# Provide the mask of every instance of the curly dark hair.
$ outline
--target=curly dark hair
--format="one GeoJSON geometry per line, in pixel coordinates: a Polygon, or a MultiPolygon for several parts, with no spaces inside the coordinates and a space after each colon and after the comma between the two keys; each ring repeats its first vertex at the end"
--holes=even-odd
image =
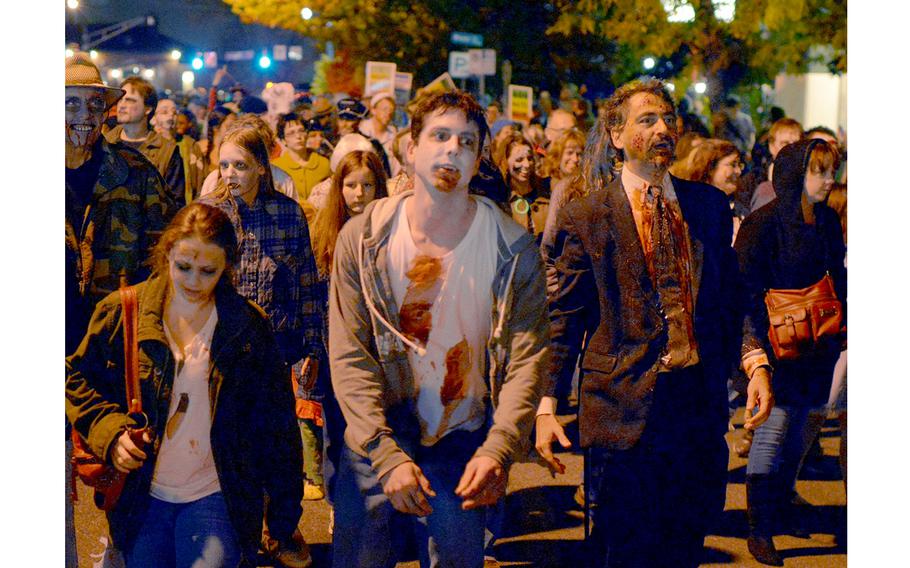
{"type": "Polygon", "coordinates": [[[638,93],[650,93],[661,98],[675,111],[676,105],[664,83],[659,79],[652,77],[643,77],[625,84],[615,91],[603,106],[605,112],[603,118],[599,119],[589,135],[589,139],[582,161],[582,176],[586,185],[592,190],[603,187],[614,179],[621,168],[623,153],[613,145],[610,132],[622,129],[627,119],[629,100],[638,93]]]}

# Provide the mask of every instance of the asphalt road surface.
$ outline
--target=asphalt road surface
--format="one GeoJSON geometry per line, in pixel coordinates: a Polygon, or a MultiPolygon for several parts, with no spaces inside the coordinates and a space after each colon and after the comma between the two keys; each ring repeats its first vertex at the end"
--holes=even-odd
{"type": "MultiPolygon", "coordinates": [[[[536,463],[518,463],[512,468],[506,504],[507,524],[495,547],[495,553],[502,566],[554,567],[579,566],[583,533],[583,513],[572,497],[582,477],[583,464],[580,454],[564,453],[559,456],[568,469],[566,474],[553,479],[544,467],[536,463]]],[[[813,506],[805,511],[803,524],[811,530],[811,540],[782,535],[773,539],[788,568],[815,567],[834,568],[847,566],[846,528],[847,524],[846,496],[837,461],[839,437],[836,420],[828,420],[821,436],[823,456],[808,463],[797,486],[800,495],[813,506]]],[[[705,568],[738,566],[759,567],[746,549],[747,524],[745,508],[745,460],[731,453],[725,511],[706,540],[705,568]]],[[[106,520],[93,507],[89,490],[78,484],[80,500],[76,505],[77,543],[81,568],[99,568],[106,534],[106,520]]],[[[307,501],[304,505],[300,528],[311,547],[316,568],[330,565],[329,508],[325,501],[307,501]]],[[[398,567],[417,568],[416,553],[398,567]]],[[[728,442],[732,443],[743,433],[741,429],[727,435],[728,442]]],[[[269,566],[268,560],[263,559],[261,566],[269,566]]],[[[741,424],[741,410],[735,422],[741,424]]]]}

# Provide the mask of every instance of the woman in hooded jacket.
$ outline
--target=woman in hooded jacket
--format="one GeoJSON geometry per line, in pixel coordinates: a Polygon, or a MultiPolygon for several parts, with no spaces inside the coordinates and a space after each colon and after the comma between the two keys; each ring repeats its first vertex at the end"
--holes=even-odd
{"type": "MultiPolygon", "coordinates": [[[[830,273],[838,299],[843,303],[843,326],[846,326],[846,270],[844,266],[845,251],[838,215],[826,204],[838,165],[838,156],[831,146],[821,140],[805,140],[784,147],[775,160],[773,185],[778,198],[752,213],[743,221],[735,244],[747,300],[745,323],[755,337],[768,338],[769,319],[764,300],[767,289],[800,289],[809,287],[830,273]]],[[[790,360],[777,360],[767,338],[756,344],[743,346],[744,360],[767,360],[773,369],[775,405],[768,420],[756,430],[749,457],[746,480],[749,527],[748,548],[756,559],[765,564],[783,566],[772,540],[776,520],[788,522],[796,474],[810,442],[804,434],[811,409],[821,407],[827,401],[832,373],[843,342],[839,339],[820,343],[818,348],[790,360]]]]}

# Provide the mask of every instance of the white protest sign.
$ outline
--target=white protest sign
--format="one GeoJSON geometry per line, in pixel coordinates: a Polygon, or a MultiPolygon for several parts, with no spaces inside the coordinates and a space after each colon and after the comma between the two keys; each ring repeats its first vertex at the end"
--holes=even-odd
{"type": "Polygon", "coordinates": [[[472,49],[468,51],[470,59],[470,63],[469,67],[472,75],[483,76],[496,75],[496,51],[492,49],[472,49]]]}

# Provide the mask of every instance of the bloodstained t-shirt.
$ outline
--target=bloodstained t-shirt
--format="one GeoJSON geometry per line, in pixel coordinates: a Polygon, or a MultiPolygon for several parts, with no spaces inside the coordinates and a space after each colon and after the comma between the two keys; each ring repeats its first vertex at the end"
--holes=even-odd
{"type": "Polygon", "coordinates": [[[423,356],[408,347],[409,360],[415,381],[418,417],[421,428],[421,443],[429,447],[450,432],[457,430],[473,431],[482,426],[486,418],[485,397],[488,391],[484,370],[485,346],[490,333],[492,298],[491,288],[496,266],[496,226],[492,210],[479,204],[470,228],[456,248],[441,257],[432,257],[420,253],[412,238],[404,206],[400,205],[393,224],[389,245],[389,276],[397,306],[401,333],[426,349],[423,356]]]}

